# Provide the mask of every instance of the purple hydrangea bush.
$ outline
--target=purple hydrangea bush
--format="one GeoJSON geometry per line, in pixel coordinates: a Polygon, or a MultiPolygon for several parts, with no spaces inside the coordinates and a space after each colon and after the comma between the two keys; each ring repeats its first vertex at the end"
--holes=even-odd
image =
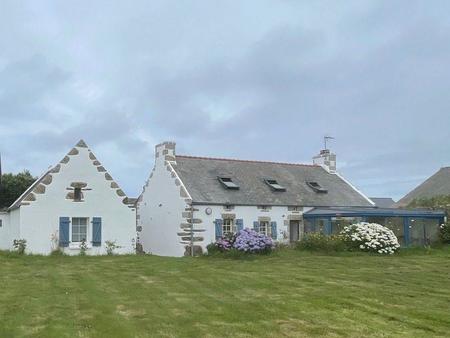
{"type": "Polygon", "coordinates": [[[215,242],[215,245],[219,251],[224,252],[224,251],[228,251],[233,247],[233,243],[234,241],[229,238],[221,238],[215,242]]]}
{"type": "Polygon", "coordinates": [[[208,252],[211,253],[219,251],[220,252],[230,252],[253,253],[269,253],[274,248],[274,244],[271,238],[255,231],[251,229],[246,228],[246,229],[241,230],[236,234],[228,234],[223,237],[219,239],[214,243],[208,246],[208,252]]]}
{"type": "Polygon", "coordinates": [[[273,247],[274,244],[271,238],[263,234],[261,234],[251,229],[246,228],[242,230],[237,234],[236,239],[233,245],[234,248],[240,251],[251,253],[261,253],[270,251],[273,247]]]}

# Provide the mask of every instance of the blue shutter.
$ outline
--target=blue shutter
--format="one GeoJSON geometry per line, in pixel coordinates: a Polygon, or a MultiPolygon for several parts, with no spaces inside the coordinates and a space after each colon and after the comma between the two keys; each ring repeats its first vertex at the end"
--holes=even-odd
{"type": "Polygon", "coordinates": [[[236,221],[237,231],[239,234],[239,231],[243,230],[243,219],[237,219],[236,221]]]}
{"type": "Polygon", "coordinates": [[[216,219],[215,222],[215,234],[216,240],[222,237],[222,230],[223,220],[221,219],[216,219]]]}
{"type": "Polygon", "coordinates": [[[59,222],[59,246],[62,247],[68,247],[69,245],[69,234],[70,218],[68,217],[60,217],[59,222]]]}
{"type": "Polygon", "coordinates": [[[271,222],[271,235],[272,239],[276,240],[277,238],[277,223],[275,222],[271,222]]]}
{"type": "Polygon", "coordinates": [[[93,217],[92,226],[93,224],[92,230],[93,228],[92,238],[92,242],[93,246],[101,246],[102,237],[101,239],[102,231],[102,219],[99,217],[93,217]]]}
{"type": "Polygon", "coordinates": [[[254,221],[253,225],[254,231],[258,232],[259,234],[259,223],[258,221],[254,221]]]}

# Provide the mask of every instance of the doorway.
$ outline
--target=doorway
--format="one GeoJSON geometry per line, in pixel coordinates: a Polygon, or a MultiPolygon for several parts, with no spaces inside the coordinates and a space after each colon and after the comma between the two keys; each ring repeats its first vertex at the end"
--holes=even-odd
{"type": "Polygon", "coordinates": [[[290,243],[291,243],[295,242],[299,240],[299,229],[300,221],[298,220],[291,220],[290,223],[289,233],[289,237],[290,243]]]}

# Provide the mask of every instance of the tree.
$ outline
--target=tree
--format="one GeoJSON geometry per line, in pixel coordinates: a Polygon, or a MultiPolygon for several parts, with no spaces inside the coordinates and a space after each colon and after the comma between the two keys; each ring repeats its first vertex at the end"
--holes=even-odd
{"type": "Polygon", "coordinates": [[[432,210],[444,210],[448,216],[449,214],[450,216],[450,195],[440,195],[435,197],[427,198],[417,198],[410,202],[407,207],[410,208],[424,208],[432,210]]]}
{"type": "Polygon", "coordinates": [[[0,195],[0,209],[9,207],[13,202],[25,192],[27,188],[31,186],[36,180],[36,176],[34,178],[28,170],[24,170],[24,171],[15,175],[11,173],[3,174],[1,178],[0,195]]]}

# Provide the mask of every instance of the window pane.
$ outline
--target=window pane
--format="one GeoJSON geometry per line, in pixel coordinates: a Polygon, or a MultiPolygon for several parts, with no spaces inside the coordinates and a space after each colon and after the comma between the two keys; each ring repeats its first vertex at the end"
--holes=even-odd
{"type": "Polygon", "coordinates": [[[259,227],[259,231],[260,233],[268,236],[270,234],[270,230],[269,223],[268,221],[260,221],[259,227]]]}
{"type": "Polygon", "coordinates": [[[226,218],[228,219],[223,219],[223,225],[222,230],[223,234],[225,234],[232,233],[234,229],[234,219],[226,218]]]}
{"type": "Polygon", "coordinates": [[[84,239],[85,241],[87,238],[87,230],[88,218],[72,218],[72,242],[80,242],[84,239]]]}

